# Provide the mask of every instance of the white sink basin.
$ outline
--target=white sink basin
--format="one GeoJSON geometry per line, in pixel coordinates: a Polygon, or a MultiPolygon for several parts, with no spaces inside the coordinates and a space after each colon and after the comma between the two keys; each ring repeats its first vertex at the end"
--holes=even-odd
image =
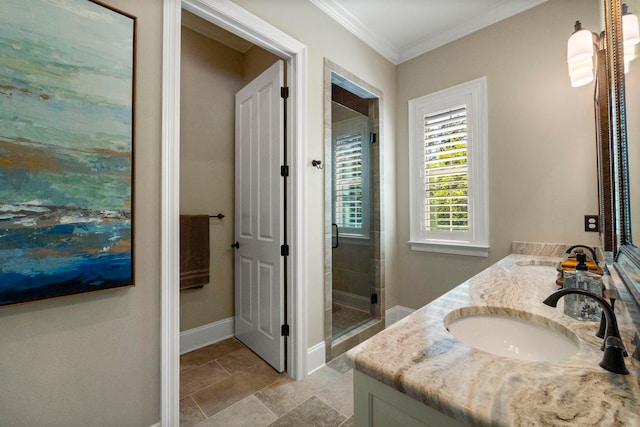
{"type": "Polygon", "coordinates": [[[569,358],[580,350],[580,342],[577,336],[568,329],[559,324],[529,313],[496,307],[467,307],[449,313],[444,320],[444,326],[455,337],[467,345],[499,356],[530,361],[559,361],[569,358]]]}

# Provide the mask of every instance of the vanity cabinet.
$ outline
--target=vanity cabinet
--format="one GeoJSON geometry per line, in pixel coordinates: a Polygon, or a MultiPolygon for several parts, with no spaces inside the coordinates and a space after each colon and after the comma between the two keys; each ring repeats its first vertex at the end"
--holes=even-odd
{"type": "Polygon", "coordinates": [[[376,380],[357,370],[354,370],[354,422],[356,427],[463,427],[463,424],[376,380]]]}
{"type": "MultiPolygon", "coordinates": [[[[382,427],[419,426],[442,427],[471,425],[505,427],[544,424],[544,420],[552,420],[556,427],[593,426],[611,427],[640,426],[640,362],[630,357],[624,359],[630,375],[620,375],[609,372],[598,366],[604,355],[600,348],[602,340],[594,335],[598,322],[582,322],[565,315],[562,309],[547,306],[542,301],[555,291],[556,266],[562,259],[558,254],[567,249],[564,245],[526,244],[532,247],[524,253],[512,254],[381,332],[347,352],[348,361],[354,368],[354,424],[359,427],[378,426],[382,427]],[[445,318],[461,310],[486,310],[497,315],[504,311],[572,335],[579,344],[577,351],[559,359],[533,360],[494,354],[472,347],[455,338],[445,327],[445,318]]],[[[635,324],[627,306],[631,301],[621,291],[619,278],[612,273],[608,284],[619,291],[615,312],[624,344],[629,345],[639,325],[635,324]]]]}

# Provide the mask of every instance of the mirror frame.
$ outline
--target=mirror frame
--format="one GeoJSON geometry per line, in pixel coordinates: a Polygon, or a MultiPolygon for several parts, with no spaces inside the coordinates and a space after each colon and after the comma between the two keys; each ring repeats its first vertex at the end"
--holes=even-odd
{"type": "Polygon", "coordinates": [[[604,0],[604,7],[607,59],[606,63],[607,73],[609,77],[610,123],[609,134],[612,139],[614,170],[613,190],[611,196],[611,201],[615,211],[611,229],[618,244],[613,246],[614,265],[636,302],[640,307],[640,249],[633,244],[631,236],[631,217],[627,127],[626,116],[626,101],[622,35],[622,5],[620,0],[604,0]]]}

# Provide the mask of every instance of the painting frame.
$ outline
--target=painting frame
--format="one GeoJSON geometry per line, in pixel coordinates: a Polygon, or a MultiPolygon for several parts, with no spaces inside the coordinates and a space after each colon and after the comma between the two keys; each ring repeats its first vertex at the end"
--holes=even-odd
{"type": "Polygon", "coordinates": [[[135,286],[135,110],[137,17],[97,0],[11,0],[0,8],[0,151],[0,308],[56,298],[135,286]]]}

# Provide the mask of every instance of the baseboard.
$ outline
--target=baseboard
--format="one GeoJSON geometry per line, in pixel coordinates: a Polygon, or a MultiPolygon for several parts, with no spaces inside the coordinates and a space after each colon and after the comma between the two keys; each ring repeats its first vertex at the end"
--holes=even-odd
{"type": "Polygon", "coordinates": [[[184,354],[203,347],[223,340],[234,336],[234,317],[230,317],[222,320],[198,327],[184,331],[180,333],[180,354],[184,354]]]}
{"type": "Polygon", "coordinates": [[[315,345],[307,350],[307,375],[311,374],[325,365],[325,341],[315,345]]]}
{"type": "MultiPolygon", "coordinates": [[[[184,331],[180,333],[180,354],[184,354],[189,352],[234,336],[234,316],[226,319],[184,331]]],[[[320,342],[307,350],[307,375],[311,374],[325,365],[325,342],[320,342]]],[[[390,326],[416,310],[397,305],[385,311],[386,328],[390,326]]]]}
{"type": "Polygon", "coordinates": [[[161,423],[157,423],[151,426],[149,427],[161,427],[161,423]]]}
{"type": "Polygon", "coordinates": [[[388,327],[405,317],[414,312],[415,310],[405,307],[397,305],[385,311],[385,315],[386,327],[388,327]]]}

